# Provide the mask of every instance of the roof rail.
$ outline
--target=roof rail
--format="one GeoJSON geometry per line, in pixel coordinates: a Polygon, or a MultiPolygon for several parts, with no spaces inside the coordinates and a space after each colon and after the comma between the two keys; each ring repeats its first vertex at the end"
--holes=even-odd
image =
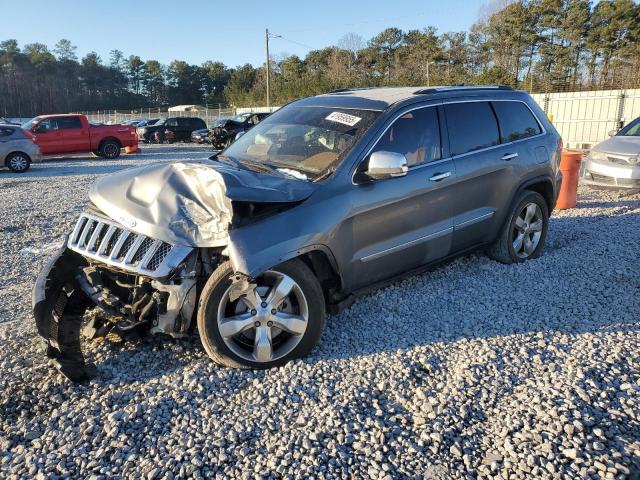
{"type": "Polygon", "coordinates": [[[332,94],[348,92],[354,91],[365,90],[370,90],[376,88],[381,88],[379,87],[354,87],[352,88],[343,88],[337,89],[327,92],[327,94],[332,94]]]}
{"type": "Polygon", "coordinates": [[[487,86],[456,85],[458,86],[434,87],[428,88],[415,91],[414,94],[418,95],[425,94],[430,94],[450,91],[465,90],[489,90],[493,89],[506,90],[513,90],[513,88],[505,85],[487,86]]]}

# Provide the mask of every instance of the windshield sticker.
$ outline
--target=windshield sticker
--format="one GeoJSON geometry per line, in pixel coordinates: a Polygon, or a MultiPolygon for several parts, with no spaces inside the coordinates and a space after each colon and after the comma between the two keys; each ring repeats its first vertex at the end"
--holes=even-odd
{"type": "Polygon", "coordinates": [[[333,112],[325,118],[327,120],[343,124],[349,126],[353,126],[357,124],[362,118],[355,116],[340,112],[333,112]]]}

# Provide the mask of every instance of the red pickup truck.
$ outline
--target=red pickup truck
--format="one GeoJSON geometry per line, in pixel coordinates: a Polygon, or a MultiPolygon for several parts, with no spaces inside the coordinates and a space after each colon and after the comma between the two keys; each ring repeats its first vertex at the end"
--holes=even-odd
{"type": "Polygon", "coordinates": [[[122,125],[91,125],[85,115],[62,114],[64,115],[46,115],[35,117],[21,127],[33,136],[33,140],[40,148],[43,155],[90,151],[96,155],[109,159],[117,158],[120,154],[122,148],[138,146],[138,137],[135,127],[122,125]]]}

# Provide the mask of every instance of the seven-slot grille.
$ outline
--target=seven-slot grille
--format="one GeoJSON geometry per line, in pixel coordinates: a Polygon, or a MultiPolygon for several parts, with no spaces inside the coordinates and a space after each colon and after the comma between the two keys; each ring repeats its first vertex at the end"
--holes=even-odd
{"type": "Polygon", "coordinates": [[[89,213],[85,212],[80,216],[68,241],[69,248],[84,256],[124,270],[153,277],[164,277],[176,266],[193,250],[189,247],[170,244],[160,240],[153,239],[144,235],[132,232],[114,221],[89,213]]]}

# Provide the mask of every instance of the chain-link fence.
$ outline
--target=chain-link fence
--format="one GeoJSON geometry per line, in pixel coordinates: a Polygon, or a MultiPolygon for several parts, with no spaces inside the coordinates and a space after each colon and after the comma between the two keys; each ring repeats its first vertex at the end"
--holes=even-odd
{"type": "Polygon", "coordinates": [[[180,111],[169,111],[165,109],[155,109],[153,108],[123,111],[112,110],[98,111],[89,111],[73,112],[86,115],[90,122],[102,124],[119,124],[127,121],[152,119],[174,117],[197,117],[202,119],[209,125],[219,118],[228,118],[236,115],[236,109],[224,107],[219,107],[205,108],[196,110],[180,111]]]}

